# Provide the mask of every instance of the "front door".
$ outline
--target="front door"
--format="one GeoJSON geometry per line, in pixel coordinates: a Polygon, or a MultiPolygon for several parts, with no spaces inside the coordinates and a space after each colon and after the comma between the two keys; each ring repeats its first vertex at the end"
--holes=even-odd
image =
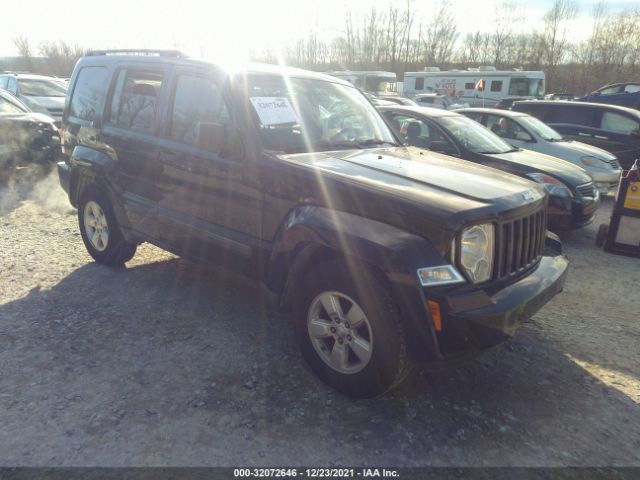
{"type": "Polygon", "coordinates": [[[162,240],[168,242],[176,251],[236,268],[239,260],[249,262],[254,248],[259,244],[261,192],[251,180],[241,145],[229,151],[221,151],[218,138],[211,138],[211,132],[233,131],[234,121],[218,75],[212,71],[183,68],[176,68],[172,76],[170,93],[165,114],[166,123],[159,153],[161,169],[158,185],[161,191],[158,211],[162,240]]]}

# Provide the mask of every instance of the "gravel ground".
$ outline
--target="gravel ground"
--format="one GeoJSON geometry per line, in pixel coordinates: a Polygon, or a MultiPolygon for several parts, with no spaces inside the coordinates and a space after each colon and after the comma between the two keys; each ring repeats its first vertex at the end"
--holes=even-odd
{"type": "Polygon", "coordinates": [[[0,191],[0,465],[94,466],[147,465],[281,465],[510,466],[640,466],[640,360],[637,288],[640,283],[640,260],[603,253],[593,245],[597,226],[609,218],[612,201],[605,201],[594,225],[562,236],[572,265],[565,291],[553,300],[504,347],[456,369],[434,372],[419,366],[395,392],[376,400],[354,401],[336,393],[317,380],[300,358],[287,316],[265,312],[258,288],[144,244],[125,269],[111,269],[94,264],[83,247],[74,213],[52,175],[29,189],[20,184],[0,191]]]}

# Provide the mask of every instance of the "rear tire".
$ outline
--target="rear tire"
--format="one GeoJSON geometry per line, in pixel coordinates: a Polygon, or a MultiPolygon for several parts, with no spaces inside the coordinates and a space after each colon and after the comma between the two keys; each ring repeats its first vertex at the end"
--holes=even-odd
{"type": "Polygon", "coordinates": [[[137,244],[126,241],[120,229],[108,197],[104,191],[97,187],[91,186],[85,190],[81,196],[78,207],[78,222],[83,241],[88,252],[96,262],[109,266],[121,266],[133,257],[137,248],[137,244]]]}
{"type": "Polygon", "coordinates": [[[304,277],[294,296],[293,309],[296,332],[303,356],[315,373],[328,385],[349,396],[360,398],[369,398],[383,394],[398,385],[407,375],[409,363],[405,330],[396,305],[387,288],[377,275],[360,266],[356,277],[350,273],[346,265],[338,262],[330,262],[316,267],[304,277]]]}

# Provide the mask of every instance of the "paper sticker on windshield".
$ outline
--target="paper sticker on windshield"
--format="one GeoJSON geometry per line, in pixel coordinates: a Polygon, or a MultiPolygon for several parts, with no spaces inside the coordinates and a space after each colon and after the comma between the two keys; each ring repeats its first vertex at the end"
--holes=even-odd
{"type": "Polygon", "coordinates": [[[273,125],[291,123],[298,123],[298,119],[296,114],[286,97],[251,97],[250,99],[258,115],[260,120],[263,125],[273,125]]]}

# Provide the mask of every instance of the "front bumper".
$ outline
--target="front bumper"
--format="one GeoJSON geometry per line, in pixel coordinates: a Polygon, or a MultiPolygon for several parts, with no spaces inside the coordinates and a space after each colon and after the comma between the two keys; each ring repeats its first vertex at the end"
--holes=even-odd
{"type": "Polygon", "coordinates": [[[438,349],[443,358],[465,354],[495,346],[513,335],[522,322],[530,318],[542,307],[564,288],[568,265],[566,256],[560,255],[544,256],[536,268],[516,282],[492,293],[488,293],[482,290],[442,296],[426,295],[438,302],[442,310],[442,330],[437,333],[438,349]]]}
{"type": "Polygon", "coordinates": [[[593,179],[594,183],[600,194],[606,194],[612,191],[616,192],[622,174],[622,170],[611,170],[613,171],[600,172],[590,171],[588,172],[593,179]]]}
{"type": "Polygon", "coordinates": [[[549,196],[548,219],[549,229],[553,231],[558,230],[576,229],[590,224],[593,220],[600,203],[599,193],[595,198],[581,198],[583,199],[549,196]]]}

